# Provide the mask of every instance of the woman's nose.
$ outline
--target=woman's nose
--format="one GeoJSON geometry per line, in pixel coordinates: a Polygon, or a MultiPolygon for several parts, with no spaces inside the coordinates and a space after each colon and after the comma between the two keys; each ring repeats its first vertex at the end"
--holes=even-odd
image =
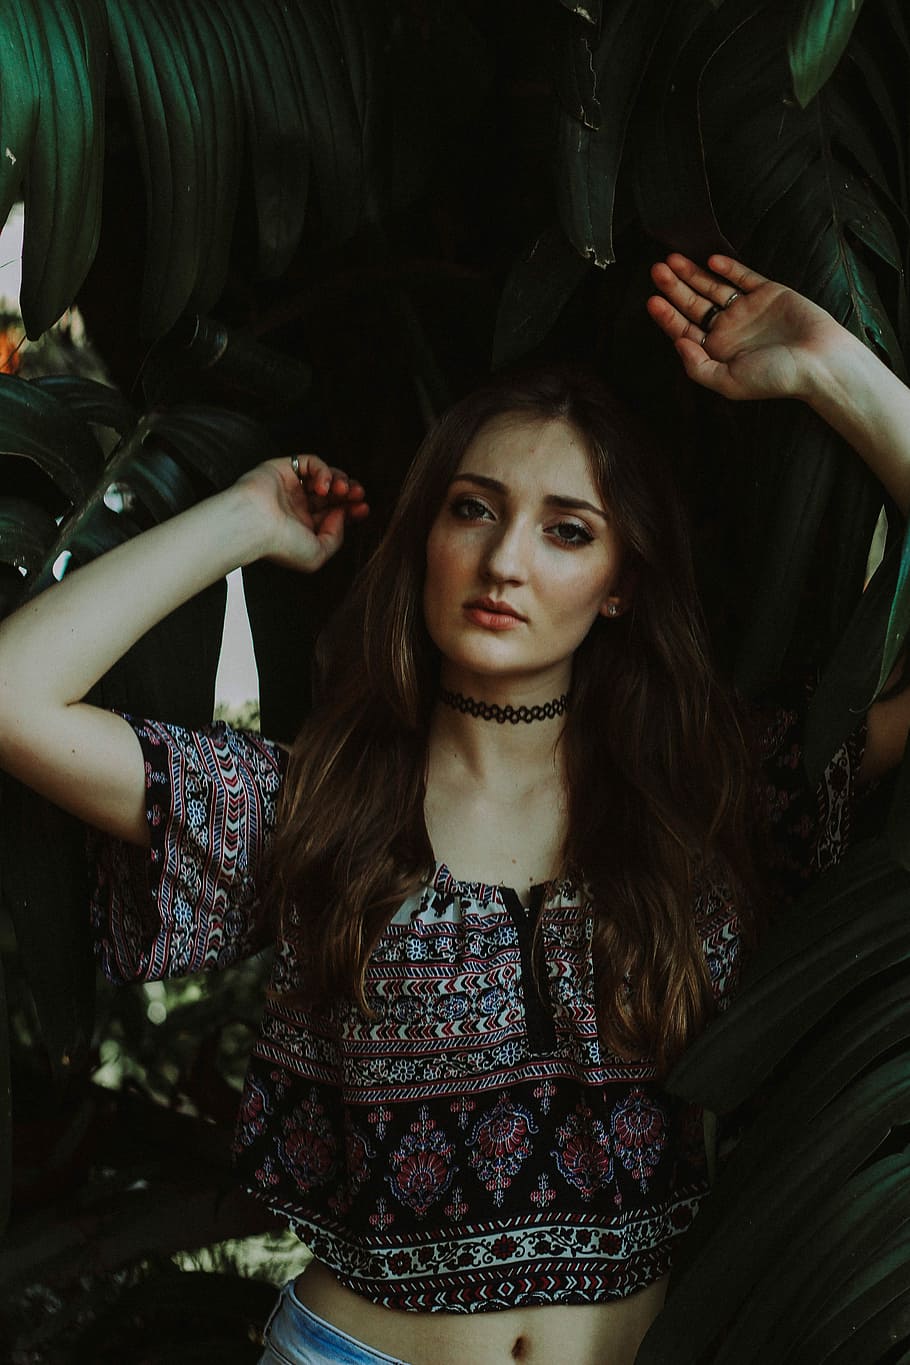
{"type": "Polygon", "coordinates": [[[488,544],[485,569],[491,579],[501,582],[522,582],[527,576],[527,562],[529,550],[527,532],[517,521],[502,521],[497,528],[497,533],[488,544]]]}

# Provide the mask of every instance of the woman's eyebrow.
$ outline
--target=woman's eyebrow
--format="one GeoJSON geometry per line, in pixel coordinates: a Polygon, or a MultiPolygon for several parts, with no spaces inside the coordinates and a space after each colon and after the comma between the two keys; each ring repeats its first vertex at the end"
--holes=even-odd
{"type": "MultiPolygon", "coordinates": [[[[601,517],[605,520],[609,520],[608,514],[602,509],[581,498],[566,495],[548,494],[543,500],[545,505],[566,509],[584,509],[601,517]]],[[[452,482],[468,481],[504,495],[509,491],[507,485],[491,477],[466,471],[462,471],[453,477],[452,482]]]]}
{"type": "Polygon", "coordinates": [[[575,497],[552,494],[546,496],[544,500],[545,504],[569,510],[581,508],[600,516],[605,520],[609,519],[607,513],[601,508],[583,499],[575,497]]]}

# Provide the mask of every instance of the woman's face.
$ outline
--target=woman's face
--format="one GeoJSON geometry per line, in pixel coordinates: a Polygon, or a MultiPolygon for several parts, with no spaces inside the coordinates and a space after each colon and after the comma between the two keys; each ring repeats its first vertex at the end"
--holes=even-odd
{"type": "Polygon", "coordinates": [[[497,694],[554,696],[568,688],[573,654],[598,616],[623,607],[620,578],[624,549],[596,487],[585,447],[577,432],[563,420],[542,421],[507,415],[487,423],[466,449],[428,537],[424,608],[428,632],[442,655],[442,681],[446,686],[492,698],[497,694]]]}

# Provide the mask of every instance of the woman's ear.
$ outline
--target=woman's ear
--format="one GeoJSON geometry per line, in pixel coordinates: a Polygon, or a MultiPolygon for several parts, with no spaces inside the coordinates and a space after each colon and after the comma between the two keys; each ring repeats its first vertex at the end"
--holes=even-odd
{"type": "Polygon", "coordinates": [[[609,618],[617,618],[629,610],[633,602],[638,579],[638,575],[635,569],[626,569],[621,573],[620,580],[615,586],[615,590],[605,598],[599,610],[600,614],[609,618]]]}
{"type": "Polygon", "coordinates": [[[617,618],[625,609],[626,604],[621,596],[617,595],[612,595],[601,604],[599,610],[599,614],[610,618],[617,618]]]}

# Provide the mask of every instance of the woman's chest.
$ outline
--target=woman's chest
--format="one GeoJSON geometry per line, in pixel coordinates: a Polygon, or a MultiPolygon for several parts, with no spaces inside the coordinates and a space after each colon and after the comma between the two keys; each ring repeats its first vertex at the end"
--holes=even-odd
{"type": "Polygon", "coordinates": [[[437,857],[459,877],[466,872],[488,884],[515,888],[523,902],[527,903],[529,887],[556,878],[562,868],[566,823],[558,791],[551,782],[544,788],[517,793],[505,789],[499,798],[486,794],[482,799],[463,793],[428,791],[425,807],[427,834],[437,857]]]}

